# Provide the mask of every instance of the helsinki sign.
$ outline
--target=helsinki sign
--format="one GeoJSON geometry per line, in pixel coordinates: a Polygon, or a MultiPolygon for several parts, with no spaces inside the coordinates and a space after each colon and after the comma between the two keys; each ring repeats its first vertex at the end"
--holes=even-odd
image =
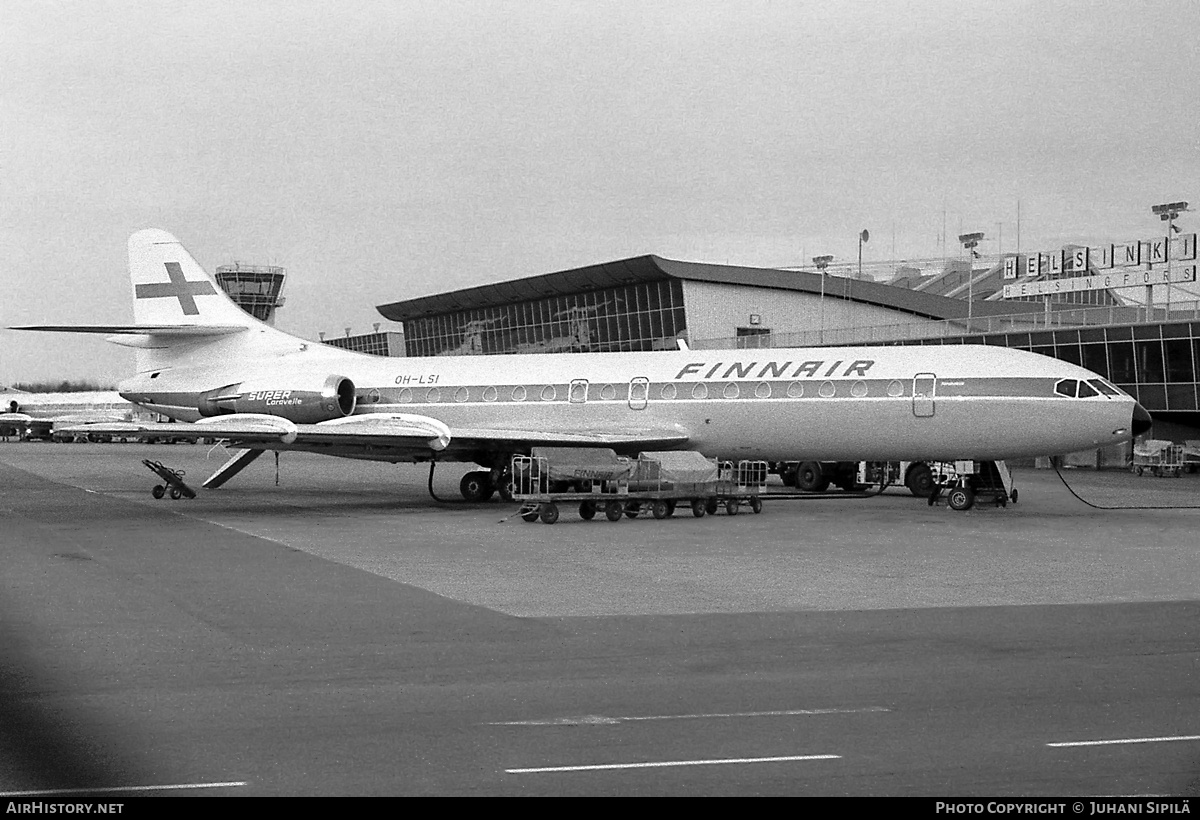
{"type": "Polygon", "coordinates": [[[1108,273],[1023,283],[1004,286],[1003,293],[1004,298],[1018,298],[1071,292],[1192,282],[1196,281],[1196,265],[1192,264],[1169,271],[1165,268],[1108,273]]]}
{"type": "Polygon", "coordinates": [[[1168,279],[1167,261],[1185,261],[1198,259],[1195,233],[1176,237],[1162,237],[1145,241],[1089,247],[1081,246],[1065,248],[1061,252],[1013,255],[1004,259],[1003,279],[1010,280],[1026,277],[1053,276],[1071,272],[1112,271],[1084,276],[1005,285],[1003,291],[1004,298],[1017,298],[1058,293],[1196,281],[1196,265],[1191,265],[1171,271],[1168,279]]]}

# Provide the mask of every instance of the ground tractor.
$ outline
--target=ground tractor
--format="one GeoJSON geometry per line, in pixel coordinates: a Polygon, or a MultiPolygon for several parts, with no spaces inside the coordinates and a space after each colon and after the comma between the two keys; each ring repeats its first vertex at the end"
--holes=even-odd
{"type": "Polygon", "coordinates": [[[831,483],[849,492],[872,486],[883,488],[903,483],[914,496],[928,499],[934,505],[945,491],[948,506],[956,510],[968,510],[978,501],[989,501],[1004,507],[1009,501],[1016,502],[1018,494],[1013,485],[1011,474],[1003,461],[919,462],[795,462],[776,465],[776,469],[786,485],[813,492],[824,492],[831,483]]]}
{"type": "MultiPolygon", "coordinates": [[[[804,462],[784,462],[773,465],[773,472],[777,472],[785,485],[812,492],[824,492],[831,484],[847,491],[853,491],[878,482],[874,480],[864,480],[863,465],[875,462],[834,462],[808,461],[804,462]]],[[[888,465],[895,465],[895,472],[889,471],[889,484],[897,484],[901,482],[917,497],[928,498],[934,487],[934,473],[926,462],[887,462],[888,465]]]]}

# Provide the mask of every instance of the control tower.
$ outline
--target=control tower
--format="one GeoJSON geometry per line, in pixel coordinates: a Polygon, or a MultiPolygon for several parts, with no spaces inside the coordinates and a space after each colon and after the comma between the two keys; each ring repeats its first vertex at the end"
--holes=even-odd
{"type": "Polygon", "coordinates": [[[245,311],[263,322],[273,325],[275,309],[282,306],[285,300],[280,294],[285,280],[285,268],[276,266],[253,265],[235,261],[232,265],[223,265],[216,268],[215,278],[219,286],[245,311]]]}

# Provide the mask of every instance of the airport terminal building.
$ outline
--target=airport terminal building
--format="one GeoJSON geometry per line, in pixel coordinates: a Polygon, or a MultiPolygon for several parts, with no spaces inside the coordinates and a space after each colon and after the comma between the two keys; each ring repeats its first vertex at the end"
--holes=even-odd
{"type": "MultiPolygon", "coordinates": [[[[922,329],[946,320],[965,319],[971,310],[963,300],[866,281],[805,272],[676,261],[651,255],[382,305],[377,309],[387,319],[404,324],[406,356],[422,356],[675,349],[680,339],[695,347],[728,337],[728,347],[780,346],[779,339],[798,332],[818,334],[809,344],[820,344],[823,327],[833,343],[835,329],[859,328],[870,336],[873,330],[902,328],[904,332],[920,338],[922,329]]],[[[1040,302],[1015,304],[980,303],[973,308],[979,315],[992,316],[1020,311],[1040,316],[1040,302]]]]}

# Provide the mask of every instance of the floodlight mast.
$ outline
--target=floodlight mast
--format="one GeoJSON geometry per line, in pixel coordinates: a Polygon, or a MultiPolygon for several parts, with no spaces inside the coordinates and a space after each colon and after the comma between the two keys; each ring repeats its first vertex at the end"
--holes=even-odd
{"type": "Polygon", "coordinates": [[[864,229],[859,233],[858,252],[858,278],[862,280],[862,246],[869,241],[869,234],[868,230],[864,229]]]}
{"type": "MultiPolygon", "coordinates": [[[[1166,285],[1167,303],[1166,308],[1169,319],[1171,305],[1171,266],[1172,256],[1170,247],[1172,235],[1181,231],[1173,222],[1181,213],[1189,211],[1188,202],[1184,201],[1165,203],[1151,206],[1151,211],[1159,216],[1161,221],[1168,222],[1168,230],[1165,249],[1167,270],[1166,285]]],[[[1147,286],[1147,318],[1149,318],[1151,304],[1152,286],[1147,286]]]]}
{"type": "Polygon", "coordinates": [[[974,276],[973,259],[979,257],[979,253],[974,250],[986,235],[980,232],[959,235],[959,240],[967,254],[968,268],[968,297],[967,320],[967,332],[970,333],[973,314],[973,282],[974,276]]]}
{"type": "Polygon", "coordinates": [[[832,255],[813,256],[813,262],[819,272],[821,279],[821,288],[819,305],[820,343],[824,344],[824,313],[825,291],[825,272],[830,262],[834,259],[832,255]]]}

